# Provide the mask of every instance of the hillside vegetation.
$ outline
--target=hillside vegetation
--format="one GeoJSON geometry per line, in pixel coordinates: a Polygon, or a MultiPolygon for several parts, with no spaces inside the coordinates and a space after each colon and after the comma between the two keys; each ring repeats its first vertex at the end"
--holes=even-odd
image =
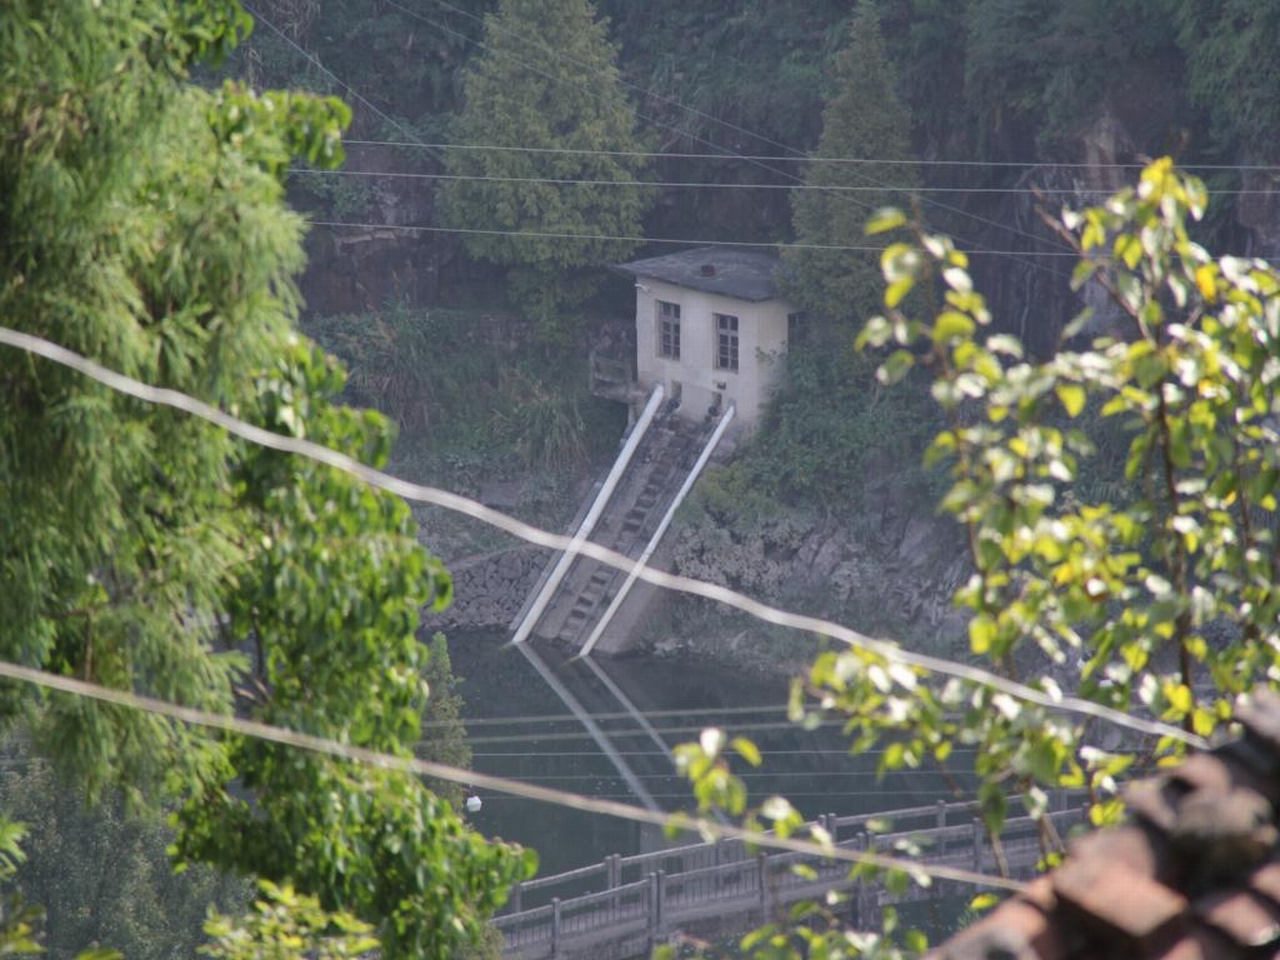
{"type": "MultiPolygon", "coordinates": [[[[582,0],[564,4],[543,30],[520,3],[467,0],[383,4],[375,15],[355,1],[263,0],[259,28],[228,68],[258,79],[347,94],[356,103],[352,139],[437,144],[430,149],[351,144],[351,171],[659,182],[650,188],[475,182],[470,193],[446,179],[297,176],[290,182],[296,204],[342,221],[430,226],[357,245],[354,230],[316,228],[312,238],[313,266],[303,284],[320,336],[355,366],[350,396],[379,405],[401,422],[398,466],[473,494],[529,474],[525,494],[503,501],[526,516],[554,524],[572,512],[574,480],[615,442],[621,423],[585,395],[579,375],[597,318],[629,316],[631,291],[600,268],[630,248],[596,248],[595,278],[573,244],[435,232],[433,228],[589,230],[594,203],[602,234],[616,234],[640,210],[644,237],[862,245],[861,221],[882,202],[914,203],[925,220],[974,254],[973,276],[988,293],[997,329],[1017,333],[1034,355],[1050,356],[1084,301],[1070,290],[1062,249],[1036,212],[1095,201],[1132,177],[1140,157],[1172,151],[1183,164],[1209,163],[1208,186],[1224,194],[1194,233],[1221,250],[1280,254],[1280,232],[1264,199],[1237,191],[1270,189],[1247,166],[1276,159],[1268,105],[1280,102],[1280,77],[1263,54],[1280,36],[1279,4],[1072,0],[874,0],[793,4],[753,0],[733,4],[597,1],[604,36],[572,50],[551,35],[556,23],[585,16],[582,0]],[[590,168],[557,148],[655,152],[649,164],[590,168]],[[452,149],[447,144],[533,146],[548,152],[507,154],[452,149]],[[805,161],[807,156],[892,162],[841,164],[805,161]],[[843,189],[837,196],[788,189],[805,184],[843,189]],[[601,121],[574,126],[597,108],[601,121]]],[[[907,517],[931,517],[939,477],[917,465],[935,423],[924,390],[886,396],[848,347],[875,303],[874,252],[858,258],[788,252],[788,290],[810,309],[810,339],[793,345],[790,379],[755,440],[732,466],[712,472],[683,518],[694,544],[726,538],[755,557],[738,565],[749,583],[812,553],[859,566],[859,544],[874,530],[889,558],[917,542],[907,517]],[[759,533],[781,515],[791,532],[776,542],[759,533]],[[834,523],[851,538],[822,553],[834,523]]],[[[914,575],[938,587],[954,573],[886,572],[877,560],[866,593],[914,575]]],[[[1104,457],[1081,482],[1117,488],[1114,465],[1104,457]]],[[[841,611],[864,622],[880,609],[871,601],[841,611]]],[[[1099,300],[1095,330],[1117,321],[1113,309],[1099,300]]],[[[460,534],[459,547],[496,545],[482,534],[460,534]]],[[[898,617],[881,618],[884,626],[910,630],[898,617]]],[[[715,564],[689,567],[715,577],[715,564]]],[[[831,572],[819,564],[815,587],[831,572]]]]}

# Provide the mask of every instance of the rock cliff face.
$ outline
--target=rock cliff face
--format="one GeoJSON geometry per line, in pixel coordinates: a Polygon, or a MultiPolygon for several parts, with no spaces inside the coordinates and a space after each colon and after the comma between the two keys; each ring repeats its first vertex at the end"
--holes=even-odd
{"type": "Polygon", "coordinates": [[[441,615],[424,617],[424,629],[458,630],[502,629],[507,627],[517,615],[551,556],[549,551],[531,545],[488,553],[449,565],[454,587],[454,601],[441,615]]]}
{"type": "Polygon", "coordinates": [[[456,244],[444,235],[410,229],[414,226],[434,224],[435,198],[428,181],[393,174],[419,172],[391,147],[364,148],[349,157],[340,179],[301,180],[303,195],[291,198],[300,210],[316,207],[307,188],[320,189],[332,212],[322,219],[350,226],[314,226],[307,239],[308,266],[300,282],[307,308],[320,315],[331,315],[380,309],[390,303],[428,304],[438,298],[441,272],[456,254],[456,244]],[[373,176],[369,174],[390,171],[392,176],[373,176]]]}
{"type": "MultiPolygon", "coordinates": [[[[908,498],[889,480],[880,480],[866,497],[860,516],[847,518],[804,519],[794,516],[764,519],[743,530],[722,526],[705,516],[676,530],[667,551],[671,569],[685,575],[722,584],[790,610],[830,618],[862,632],[899,639],[911,645],[950,647],[965,636],[965,620],[950,602],[954,590],[970,572],[962,530],[948,518],[933,516],[928,505],[908,498]]],[[[735,655],[766,659],[772,654],[767,629],[728,620],[718,639],[715,616],[699,618],[696,636],[679,635],[692,618],[678,614],[659,619],[672,625],[652,641],[661,652],[712,652],[726,642],[735,655]]],[[[677,606],[701,601],[674,599],[677,606]]]]}
{"type": "Polygon", "coordinates": [[[1270,259],[1280,256],[1280,195],[1273,167],[1263,170],[1247,170],[1242,172],[1241,184],[1242,192],[1236,206],[1236,221],[1249,233],[1248,251],[1249,255],[1270,259]]]}
{"type": "MultiPolygon", "coordinates": [[[[861,631],[925,645],[951,646],[964,637],[965,620],[951,605],[951,595],[970,570],[962,530],[949,519],[933,515],[930,504],[907,495],[890,479],[879,479],[864,496],[864,508],[857,517],[812,519],[790,514],[729,526],[705,513],[678,521],[653,562],[658,567],[730,587],[784,608],[834,619],[861,631]]],[[[448,563],[454,580],[454,602],[447,611],[424,622],[428,629],[460,630],[506,628],[521,609],[550,558],[550,552],[530,545],[480,554],[448,563]]],[[[766,663],[777,653],[776,638],[760,625],[721,615],[705,602],[665,593],[655,604],[632,649],[720,657],[766,663]]]]}
{"type": "MultiPolygon", "coordinates": [[[[1058,347],[1063,328],[1086,307],[1093,311],[1084,335],[1126,335],[1126,322],[1104,292],[1091,282],[1076,294],[1067,283],[1073,264],[1069,247],[1042,222],[1042,215],[1056,217],[1063,208],[1079,209],[1098,204],[1136,180],[1137,168],[1155,156],[1183,154],[1193,134],[1179,125],[1181,115],[1163,80],[1136,65],[1117,78],[1111,94],[1101,99],[1092,115],[1051,150],[1026,144],[1027,156],[1052,152],[1054,160],[1028,166],[1011,192],[978,201],[957,217],[935,211],[963,249],[1008,251],[1006,257],[975,257],[973,270],[976,287],[989,299],[997,327],[1018,335],[1034,355],[1047,357],[1058,347]]],[[[1225,190],[1210,196],[1210,219],[1217,223],[1214,247],[1219,252],[1266,258],[1280,257],[1280,186],[1265,159],[1243,154],[1220,162],[1240,164],[1240,191],[1225,190]]],[[[1214,172],[1201,170],[1201,176],[1212,177],[1214,172]]]]}

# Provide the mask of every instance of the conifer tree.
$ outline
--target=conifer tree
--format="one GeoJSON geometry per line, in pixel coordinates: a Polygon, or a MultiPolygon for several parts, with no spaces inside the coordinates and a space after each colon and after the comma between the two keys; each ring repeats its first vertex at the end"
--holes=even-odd
{"type": "MultiPolygon", "coordinates": [[[[541,153],[516,150],[451,150],[447,164],[451,175],[493,178],[539,178],[563,181],[634,181],[641,171],[641,159],[598,152],[637,150],[636,119],[619,86],[616,54],[589,0],[501,0],[495,13],[486,18],[484,51],[469,69],[464,82],[465,106],[455,125],[455,140],[460,143],[597,152],[541,153]]],[[[624,237],[638,235],[645,201],[642,189],[615,185],[490,180],[452,180],[445,195],[445,222],[454,228],[531,233],[624,237]]],[[[560,322],[560,307],[587,296],[599,277],[591,267],[625,258],[637,245],[619,240],[513,236],[479,233],[465,236],[466,250],[473,256],[513,268],[509,276],[513,300],[551,330],[560,322]]]]}
{"type": "MultiPolygon", "coordinates": [[[[817,151],[820,158],[904,160],[909,154],[910,117],[896,90],[896,74],[887,54],[874,0],[862,0],[851,24],[850,42],[834,59],[835,89],[824,109],[822,133],[817,151]]],[[[868,246],[872,240],[864,236],[863,225],[873,210],[905,200],[901,189],[916,186],[916,169],[907,163],[850,164],[814,162],[807,166],[805,187],[885,186],[883,190],[848,192],[808,189],[793,191],[793,223],[798,243],[815,245],[868,246]]],[[[880,285],[877,253],[797,248],[784,251],[783,283],[791,299],[816,315],[839,318],[864,315],[878,308],[880,285]]]]}

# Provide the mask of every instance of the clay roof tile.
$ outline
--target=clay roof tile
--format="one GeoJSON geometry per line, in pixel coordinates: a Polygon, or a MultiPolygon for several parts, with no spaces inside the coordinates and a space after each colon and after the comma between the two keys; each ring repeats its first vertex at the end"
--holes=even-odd
{"type": "Polygon", "coordinates": [[[1069,859],[1052,874],[1054,890],[1062,905],[1061,911],[1064,917],[1104,940],[1120,942],[1129,951],[1149,955],[1172,942],[1186,930],[1189,903],[1180,893],[1121,863],[1113,863],[1099,856],[1086,859],[1069,859]]]}
{"type": "Polygon", "coordinates": [[[1237,890],[1215,894],[1200,901],[1195,906],[1195,913],[1209,924],[1225,934],[1236,943],[1249,948],[1259,948],[1277,943],[1280,939],[1280,905],[1249,890],[1237,890]]]}
{"type": "Polygon", "coordinates": [[[1187,759],[1182,765],[1157,777],[1131,785],[1124,793],[1134,819],[1121,827],[1095,832],[1073,841],[1062,865],[940,948],[936,956],[965,960],[1001,957],[1062,960],[1121,957],[1186,960],[1280,956],[1280,830],[1276,821],[1280,800],[1280,695],[1262,689],[1241,700],[1236,714],[1246,732],[1243,737],[1187,759]]]}

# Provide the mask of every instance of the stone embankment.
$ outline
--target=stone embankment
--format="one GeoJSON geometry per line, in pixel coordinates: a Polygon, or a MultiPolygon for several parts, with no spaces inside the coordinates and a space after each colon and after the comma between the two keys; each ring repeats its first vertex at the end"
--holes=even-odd
{"type": "MultiPolygon", "coordinates": [[[[691,518],[675,532],[663,561],[678,573],[719,583],[787,609],[832,619],[863,632],[939,649],[950,649],[965,636],[966,620],[952,604],[953,593],[972,571],[962,531],[951,519],[924,512],[924,505],[897,493],[890,483],[868,491],[862,512],[855,518],[811,518],[792,514],[733,524],[704,513],[691,518]]],[[[700,601],[684,600],[682,610],[668,616],[649,641],[659,653],[767,661],[788,654],[768,628],[740,617],[726,617],[718,627],[714,608],[700,601]]],[[[798,654],[804,662],[811,656],[811,645],[805,642],[798,654]]]]}
{"type": "Polygon", "coordinates": [[[550,556],[549,551],[530,545],[495,551],[447,563],[455,585],[453,603],[441,614],[424,616],[424,626],[429,629],[460,630],[506,628],[519,612],[550,556]]]}
{"type": "MultiPolygon", "coordinates": [[[[654,560],[656,566],[728,586],[786,608],[835,619],[866,632],[898,637],[928,638],[948,647],[964,636],[965,620],[950,603],[953,591],[971,570],[960,529],[949,519],[926,514],[886,489],[881,497],[872,496],[857,523],[784,516],[760,519],[746,527],[721,524],[705,514],[687,518],[673,529],[667,545],[654,560]]],[[[519,613],[551,557],[548,550],[527,545],[446,561],[454,580],[454,601],[446,612],[423,620],[428,629],[461,630],[506,629],[519,613]]],[[[733,617],[721,621],[703,604],[700,615],[683,606],[694,601],[676,598],[664,614],[655,608],[652,626],[642,629],[644,643],[661,653],[721,657],[739,662],[777,655],[777,647],[760,630],[733,617]],[[675,624],[696,625],[689,636],[675,624]]]]}

